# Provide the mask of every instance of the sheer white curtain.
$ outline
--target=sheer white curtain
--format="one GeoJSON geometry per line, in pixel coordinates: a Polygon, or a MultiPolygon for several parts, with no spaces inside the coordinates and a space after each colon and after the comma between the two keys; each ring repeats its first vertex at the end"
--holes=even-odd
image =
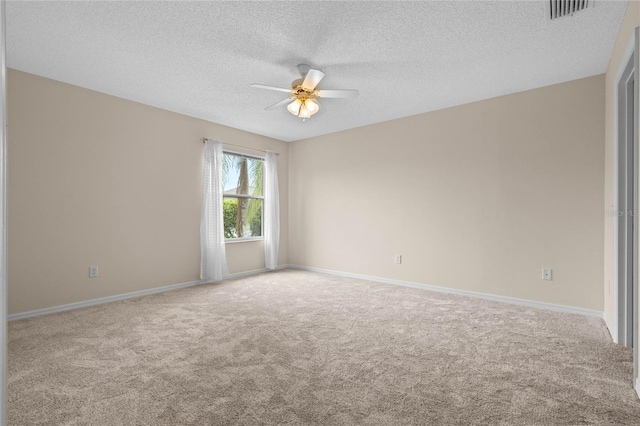
{"type": "Polygon", "coordinates": [[[278,258],[280,227],[279,199],[277,165],[277,157],[275,153],[271,152],[267,152],[265,157],[264,178],[264,224],[263,222],[264,230],[265,264],[267,269],[276,269],[278,258]]]}
{"type": "Polygon", "coordinates": [[[223,198],[222,170],[223,154],[222,145],[219,141],[206,140],[204,151],[203,178],[202,199],[201,234],[201,279],[211,281],[221,281],[228,273],[225,248],[223,221],[223,198]]]}

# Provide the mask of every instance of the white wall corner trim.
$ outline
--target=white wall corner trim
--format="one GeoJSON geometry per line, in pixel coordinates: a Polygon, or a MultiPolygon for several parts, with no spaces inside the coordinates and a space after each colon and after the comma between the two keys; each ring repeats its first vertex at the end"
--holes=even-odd
{"type": "MultiPolygon", "coordinates": [[[[7,320],[12,321],[43,315],[71,310],[95,305],[134,298],[169,291],[210,283],[208,280],[198,280],[188,282],[175,284],[116,295],[56,306],[9,315],[7,320]]],[[[248,276],[272,271],[264,269],[254,270],[227,275],[224,279],[235,279],[248,276]]],[[[276,270],[286,269],[290,266],[286,264],[277,266],[276,270]]]]}
{"type": "Polygon", "coordinates": [[[608,330],[613,342],[617,344],[616,340],[615,335],[616,337],[616,331],[613,326],[608,319],[604,311],[602,317],[608,330]]]}
{"type": "Polygon", "coordinates": [[[640,378],[636,378],[634,389],[635,389],[636,393],[640,399],[640,378]]]}
{"type": "Polygon", "coordinates": [[[443,293],[460,295],[513,304],[555,311],[603,318],[603,312],[589,309],[549,303],[490,294],[458,289],[406,281],[397,280],[352,273],[330,270],[325,269],[291,264],[290,268],[334,275],[365,280],[382,283],[434,291],[443,293]]]}

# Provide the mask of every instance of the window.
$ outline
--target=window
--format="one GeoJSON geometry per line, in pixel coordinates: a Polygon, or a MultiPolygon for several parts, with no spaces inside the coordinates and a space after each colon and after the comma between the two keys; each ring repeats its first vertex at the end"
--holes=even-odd
{"type": "Polygon", "coordinates": [[[262,229],[263,193],[263,159],[224,151],[223,161],[223,202],[224,232],[226,240],[232,240],[261,239],[263,234],[262,229]]]}

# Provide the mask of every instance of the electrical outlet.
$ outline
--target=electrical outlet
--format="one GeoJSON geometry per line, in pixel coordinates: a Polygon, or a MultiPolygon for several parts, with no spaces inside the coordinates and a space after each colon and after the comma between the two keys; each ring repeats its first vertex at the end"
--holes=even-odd
{"type": "Polygon", "coordinates": [[[394,261],[395,259],[395,264],[401,264],[402,262],[402,255],[395,255],[394,261]]]}
{"type": "Polygon", "coordinates": [[[542,271],[542,280],[552,281],[552,269],[550,268],[543,268],[542,271]]]}
{"type": "Polygon", "coordinates": [[[98,266],[90,266],[89,269],[89,276],[90,278],[94,278],[99,276],[98,266]]]}

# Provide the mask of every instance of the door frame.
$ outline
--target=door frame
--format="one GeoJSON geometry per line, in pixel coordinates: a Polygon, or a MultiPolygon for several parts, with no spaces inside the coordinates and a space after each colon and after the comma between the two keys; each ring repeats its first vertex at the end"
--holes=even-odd
{"type": "Polygon", "coordinates": [[[6,131],[7,127],[6,80],[6,1],[0,1],[0,336],[0,425],[6,425],[7,385],[7,321],[8,309],[7,258],[7,231],[6,172],[7,156],[6,131]]]}
{"type": "Polygon", "coordinates": [[[614,342],[633,347],[634,367],[634,384],[638,377],[638,256],[638,201],[639,196],[638,185],[638,117],[640,112],[638,108],[638,88],[640,84],[638,77],[638,61],[639,29],[635,28],[616,74],[614,90],[614,115],[615,137],[614,162],[614,261],[613,265],[614,277],[614,329],[612,335],[614,342]],[[630,223],[632,227],[631,240],[623,233],[630,223]],[[633,197],[633,208],[630,212],[626,202],[629,196],[633,197]],[[632,159],[627,158],[628,144],[632,144],[632,159]],[[632,173],[627,173],[623,176],[621,163],[624,163],[624,170],[633,169],[632,173]],[[633,120],[632,135],[628,133],[630,119],[633,120]],[[630,281],[624,278],[629,271],[634,278],[630,281]],[[633,116],[629,114],[630,105],[633,105],[633,116]],[[630,258],[620,258],[631,251],[630,258]],[[628,183],[632,184],[631,191],[627,191],[628,183]]]}

